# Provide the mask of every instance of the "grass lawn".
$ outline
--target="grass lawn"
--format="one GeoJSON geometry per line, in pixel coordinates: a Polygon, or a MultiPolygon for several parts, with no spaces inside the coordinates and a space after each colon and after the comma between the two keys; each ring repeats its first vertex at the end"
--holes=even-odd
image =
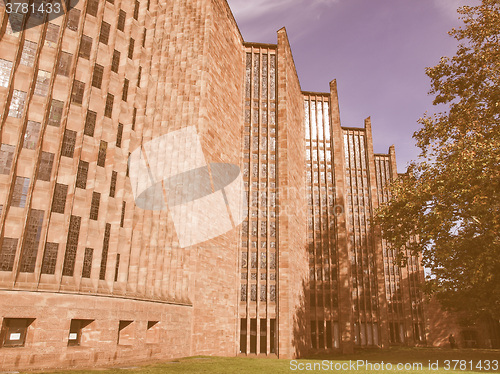
{"type": "MultiPolygon", "coordinates": [[[[485,373],[500,372],[500,350],[473,350],[425,348],[392,348],[388,350],[364,350],[351,355],[323,355],[294,361],[262,358],[230,357],[196,357],[184,358],[163,363],[131,368],[114,368],[103,370],[107,374],[151,374],[174,373],[218,373],[222,374],[245,373],[255,374],[268,373],[274,374],[283,373],[318,373],[323,372],[337,373],[352,372],[356,374],[394,372],[430,374],[428,373],[485,373]],[[398,370],[398,363],[407,364],[407,369],[398,370]],[[364,366],[365,362],[372,363],[371,369],[364,366]],[[431,363],[433,368],[428,368],[431,363]],[[453,360],[459,360],[456,364],[453,360]],[[323,369],[319,368],[323,363],[323,369]],[[356,366],[359,361],[359,367],[356,366]]],[[[94,370],[85,371],[71,371],[70,374],[88,373],[94,370]]]]}

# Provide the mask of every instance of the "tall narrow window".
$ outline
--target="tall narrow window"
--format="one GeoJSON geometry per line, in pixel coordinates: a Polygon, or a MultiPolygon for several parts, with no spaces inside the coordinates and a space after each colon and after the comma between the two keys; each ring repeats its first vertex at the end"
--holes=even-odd
{"type": "Polygon", "coordinates": [[[134,19],[138,20],[139,10],[139,1],[135,0],[135,3],[133,15],[134,19]]]}
{"type": "Polygon", "coordinates": [[[255,318],[251,318],[250,321],[250,353],[257,353],[257,321],[255,318]]]}
{"type": "Polygon", "coordinates": [[[53,99],[51,102],[51,105],[48,120],[48,125],[59,127],[59,126],[61,122],[64,103],[64,102],[57,100],[53,99]]]}
{"type": "Polygon", "coordinates": [[[111,224],[107,223],[106,222],[105,233],[103,243],[100,271],[99,279],[102,280],[106,279],[105,278],[106,272],[107,259],[109,247],[111,224]]]}
{"type": "Polygon", "coordinates": [[[92,38],[86,35],[82,35],[81,43],[80,44],[79,57],[81,57],[85,59],[90,59],[90,55],[92,48],[92,38]]]}
{"type": "Polygon", "coordinates": [[[87,14],[91,15],[95,17],[97,16],[98,8],[99,4],[99,0],[89,0],[87,4],[87,8],[86,10],[87,14]]]}
{"type": "Polygon", "coordinates": [[[42,151],[41,158],[38,170],[37,179],[39,180],[46,181],[50,181],[50,177],[51,175],[54,158],[54,154],[53,153],[45,152],[42,151]]]}
{"type": "Polygon", "coordinates": [[[54,274],[57,260],[58,248],[59,243],[46,242],[45,249],[42,262],[41,273],[44,274],[54,274]]]}
{"type": "Polygon", "coordinates": [[[85,88],[85,83],[75,80],[73,84],[72,97],[72,102],[73,102],[77,104],[82,104],[83,100],[83,96],[85,88]]]}
{"type": "Polygon", "coordinates": [[[3,87],[7,87],[9,86],[10,76],[12,70],[13,62],[8,60],[0,59],[0,86],[3,87]]]}
{"type": "Polygon", "coordinates": [[[76,187],[84,189],[86,189],[87,176],[88,176],[89,163],[85,161],[81,160],[79,162],[77,175],[76,180],[76,187]]]}
{"type": "Polygon", "coordinates": [[[68,189],[68,185],[56,183],[54,193],[54,195],[51,208],[52,212],[64,214],[65,207],[67,196],[68,189]]]}
{"type": "Polygon", "coordinates": [[[26,40],[25,39],[24,43],[20,61],[21,65],[28,66],[33,66],[35,58],[37,46],[37,43],[26,40]]]}
{"type": "Polygon", "coordinates": [[[38,70],[37,78],[35,87],[34,92],[35,95],[43,96],[43,97],[47,96],[49,90],[49,86],[51,75],[50,71],[38,70]]]}
{"type": "Polygon", "coordinates": [[[71,65],[73,55],[69,53],[65,52],[61,52],[59,58],[59,60],[57,68],[57,74],[65,76],[69,76],[71,65]]]}
{"type": "Polygon", "coordinates": [[[115,268],[114,281],[116,282],[118,279],[119,266],[120,260],[120,254],[117,254],[115,268]]]}
{"type": "Polygon", "coordinates": [[[87,112],[84,130],[84,134],[92,137],[94,134],[95,127],[97,114],[96,112],[89,110],[87,112]]]}
{"type": "Polygon", "coordinates": [[[13,157],[14,156],[15,146],[10,145],[6,144],[1,144],[0,149],[0,174],[9,174],[11,169],[13,157]]]}
{"type": "Polygon", "coordinates": [[[58,41],[59,34],[60,28],[59,26],[52,23],[47,24],[47,29],[45,37],[45,45],[49,47],[54,48],[56,45],[58,41]]]}
{"type": "Polygon", "coordinates": [[[93,249],[91,248],[85,248],[84,258],[82,272],[82,278],[90,278],[91,276],[92,263],[93,253],[93,249]]]}
{"type": "Polygon", "coordinates": [[[30,183],[30,178],[21,177],[17,176],[15,181],[12,198],[11,202],[11,206],[24,208],[26,204],[27,196],[30,183]]]}
{"type": "Polygon", "coordinates": [[[108,92],[106,100],[105,107],[104,115],[107,117],[111,118],[112,114],[114,99],[114,95],[113,95],[109,93],[108,92]]]}
{"type": "Polygon", "coordinates": [[[142,47],[145,47],[146,37],[146,28],[144,28],[143,33],[142,43],[142,47]]]}
{"type": "Polygon", "coordinates": [[[246,354],[247,352],[247,319],[243,317],[240,321],[240,353],[242,353],[246,354]]]}
{"type": "Polygon", "coordinates": [[[0,254],[0,271],[12,271],[18,242],[18,238],[10,238],[4,237],[3,240],[1,249],[0,254]]]}
{"type": "Polygon", "coordinates": [[[90,215],[90,219],[95,220],[99,219],[98,218],[99,209],[100,201],[100,193],[94,192],[93,192],[91,204],[90,215]]]}
{"type": "Polygon", "coordinates": [[[265,318],[261,318],[260,321],[260,353],[261,353],[265,354],[267,349],[267,321],[265,318]]]}
{"type": "Polygon", "coordinates": [[[110,24],[104,21],[102,21],[100,33],[99,37],[99,41],[104,44],[107,45],[109,41],[110,31],[110,24]]]}
{"type": "Polygon", "coordinates": [[[27,93],[22,91],[16,90],[14,90],[9,108],[9,111],[8,116],[14,117],[17,118],[21,118],[23,113],[26,99],[27,93]]]}
{"type": "Polygon", "coordinates": [[[109,196],[111,197],[115,197],[116,186],[117,178],[117,173],[116,171],[112,171],[109,196]]]}
{"type": "Polygon", "coordinates": [[[126,208],[126,203],[124,200],[122,203],[121,219],[120,223],[120,227],[124,227],[124,223],[126,208]]]}
{"type": "Polygon", "coordinates": [[[80,230],[81,221],[81,217],[72,215],[70,218],[65,255],[63,267],[63,275],[68,276],[73,276],[74,270],[75,261],[78,245],[78,241],[80,230]]]}
{"type": "Polygon", "coordinates": [[[129,80],[125,78],[124,81],[122,95],[122,101],[127,101],[128,93],[129,84],[129,80]]]}
{"type": "Polygon", "coordinates": [[[38,248],[41,235],[42,226],[44,215],[44,211],[42,210],[30,209],[27,224],[20,263],[20,272],[25,272],[32,273],[34,272],[36,260],[38,252],[38,248]]]}
{"type": "Polygon", "coordinates": [[[76,131],[66,129],[64,133],[61,155],[63,156],[72,158],[74,153],[76,141],[76,131]]]}
{"type": "Polygon", "coordinates": [[[103,73],[104,67],[98,64],[95,64],[94,69],[92,81],[92,86],[100,89],[102,85],[103,73]]]}
{"type": "Polygon", "coordinates": [[[37,122],[29,120],[27,124],[26,130],[23,141],[23,148],[31,149],[35,149],[40,135],[41,126],[40,122],[37,122]]]}
{"type": "Polygon", "coordinates": [[[107,149],[107,142],[101,140],[99,150],[98,156],[97,165],[103,167],[105,166],[106,155],[107,149]]]}
{"type": "Polygon", "coordinates": [[[132,118],[132,130],[135,130],[135,127],[137,115],[137,108],[134,107],[133,109],[132,118]]]}
{"type": "Polygon", "coordinates": [[[73,31],[77,31],[79,22],[80,14],[80,10],[75,8],[71,8],[68,13],[67,24],[67,28],[73,31]]]}
{"type": "Polygon", "coordinates": [[[118,73],[120,61],[120,52],[116,50],[114,50],[112,58],[111,67],[111,71],[118,73]]]}
{"type": "Polygon", "coordinates": [[[123,133],[123,124],[119,123],[118,126],[116,142],[116,147],[121,148],[122,137],[123,133]]]}
{"type": "Polygon", "coordinates": [[[126,18],[126,12],[120,9],[119,13],[117,26],[118,30],[123,31],[124,31],[125,24],[126,18]]]}
{"type": "Polygon", "coordinates": [[[133,38],[130,38],[128,52],[128,58],[131,59],[133,58],[134,48],[134,46],[135,42],[133,38]]]}
{"type": "Polygon", "coordinates": [[[140,65],[138,71],[137,83],[137,87],[140,87],[141,81],[142,72],[142,68],[140,65]]]}

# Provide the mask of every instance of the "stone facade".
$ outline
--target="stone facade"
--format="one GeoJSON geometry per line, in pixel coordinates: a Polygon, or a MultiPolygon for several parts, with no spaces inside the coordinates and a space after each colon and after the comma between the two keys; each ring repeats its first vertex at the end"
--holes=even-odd
{"type": "Polygon", "coordinates": [[[412,282],[406,289],[378,232],[367,224],[374,208],[386,198],[384,187],[397,175],[393,148],[387,155],[373,154],[369,119],[361,129],[341,127],[335,81],[327,93],[302,93],[285,28],[278,31],[276,44],[245,43],[225,0],[123,1],[86,0],[79,2],[65,15],[15,33],[11,26],[4,6],[0,6],[0,230],[0,366],[4,370],[120,364],[193,355],[254,355],[295,358],[311,350],[352,350],[354,346],[385,346],[390,343],[410,344],[425,341],[420,295],[414,290],[422,274],[415,258],[412,282]],[[201,198],[197,183],[205,177],[212,195],[219,195],[223,210],[207,205],[200,215],[187,215],[174,203],[165,208],[165,200],[186,197],[186,192],[170,192],[169,180],[180,174],[181,187],[197,198],[182,203],[194,209],[201,198]],[[217,170],[219,164],[239,167],[245,199],[240,207],[246,218],[236,216],[231,192],[222,187],[231,175],[217,170]],[[204,226],[217,226],[226,213],[233,228],[220,235],[205,235],[204,226]],[[194,240],[193,226],[207,240],[194,240]],[[200,173],[190,174],[193,162],[200,173]]]}

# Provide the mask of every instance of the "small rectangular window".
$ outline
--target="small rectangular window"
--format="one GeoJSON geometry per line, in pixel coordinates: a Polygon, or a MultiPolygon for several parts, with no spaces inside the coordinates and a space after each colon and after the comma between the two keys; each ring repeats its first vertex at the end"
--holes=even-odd
{"type": "Polygon", "coordinates": [[[142,68],[140,65],[138,71],[137,83],[137,87],[140,87],[141,81],[142,72],[142,68]]]}
{"type": "Polygon", "coordinates": [[[83,96],[85,88],[85,83],[75,80],[73,84],[72,97],[72,102],[76,103],[77,104],[82,104],[83,100],[83,96]]]}
{"type": "Polygon", "coordinates": [[[102,21],[102,23],[99,37],[99,41],[104,44],[107,45],[109,41],[110,31],[110,24],[104,21],[102,21]]]}
{"type": "Polygon", "coordinates": [[[23,208],[25,207],[30,183],[30,179],[28,178],[16,176],[11,203],[11,206],[23,208]]]}
{"type": "Polygon", "coordinates": [[[133,321],[129,321],[121,320],[119,323],[118,340],[118,344],[121,345],[133,345],[134,343],[134,328],[133,321]]]}
{"type": "Polygon", "coordinates": [[[90,213],[90,219],[95,220],[99,219],[98,218],[99,209],[100,201],[100,193],[94,192],[93,191],[92,197],[90,213]]]}
{"type": "Polygon", "coordinates": [[[49,86],[51,75],[50,71],[38,70],[37,78],[35,87],[34,92],[35,95],[43,96],[47,96],[49,90],[49,86]]]}
{"type": "Polygon", "coordinates": [[[9,85],[10,77],[11,71],[12,73],[13,62],[8,60],[0,59],[0,86],[3,87],[8,87],[9,85]]]}
{"type": "Polygon", "coordinates": [[[41,158],[38,170],[37,179],[39,180],[46,181],[50,181],[50,177],[51,175],[54,158],[54,154],[53,153],[45,152],[42,151],[41,158]]]}
{"type": "Polygon", "coordinates": [[[67,28],[73,31],[77,31],[79,22],[80,14],[80,10],[79,10],[75,8],[71,8],[68,13],[67,24],[67,28]]]}
{"type": "Polygon", "coordinates": [[[81,217],[72,215],[70,218],[67,239],[65,256],[63,266],[63,276],[73,276],[76,254],[77,252],[79,235],[81,222],[81,217]]]}
{"type": "Polygon", "coordinates": [[[142,43],[142,47],[145,47],[146,37],[146,28],[144,28],[143,33],[142,43]]]}
{"type": "Polygon", "coordinates": [[[108,92],[106,100],[105,107],[104,115],[107,117],[111,118],[112,114],[114,99],[114,95],[113,95],[109,93],[108,92]]]}
{"type": "Polygon", "coordinates": [[[70,325],[70,329],[68,339],[68,346],[80,346],[81,344],[82,336],[84,329],[94,321],[95,320],[93,320],[72,319],[70,325]]]}
{"type": "Polygon", "coordinates": [[[27,222],[24,241],[22,244],[22,249],[19,270],[21,272],[32,273],[34,272],[40,239],[44,215],[44,211],[42,210],[30,209],[27,222]]]}
{"type": "Polygon", "coordinates": [[[60,27],[59,26],[52,23],[48,23],[47,29],[45,37],[45,45],[49,46],[50,47],[55,47],[58,41],[60,27]]]}
{"type": "Polygon", "coordinates": [[[82,36],[79,53],[79,57],[81,57],[85,59],[90,59],[90,55],[92,47],[92,38],[86,35],[82,35],[82,36]]]}
{"type": "Polygon", "coordinates": [[[137,115],[137,108],[134,107],[133,109],[132,118],[132,130],[135,130],[135,127],[137,115]]]}
{"type": "Polygon", "coordinates": [[[130,162],[130,158],[131,154],[129,151],[127,162],[126,177],[129,177],[129,172],[130,162]]]}
{"type": "Polygon", "coordinates": [[[134,9],[133,18],[136,20],[138,20],[139,10],[139,1],[135,0],[135,4],[134,9]]]}
{"type": "Polygon", "coordinates": [[[46,242],[45,249],[43,257],[42,263],[41,274],[55,274],[55,269],[57,260],[58,248],[59,243],[46,242]]]}
{"type": "Polygon", "coordinates": [[[82,272],[82,278],[89,278],[91,277],[92,263],[93,253],[93,249],[91,248],[85,248],[84,258],[82,272]]]}
{"type": "Polygon", "coordinates": [[[25,40],[24,43],[20,62],[22,65],[32,67],[34,63],[37,47],[37,43],[31,41],[25,40]]]}
{"type": "Polygon", "coordinates": [[[77,175],[76,182],[76,187],[84,189],[86,189],[87,176],[88,176],[89,163],[85,161],[81,160],[79,162],[77,175]]]}
{"type": "Polygon", "coordinates": [[[87,4],[86,13],[95,17],[97,16],[98,8],[99,4],[99,0],[89,0],[87,4]]]}
{"type": "Polygon", "coordinates": [[[124,200],[122,203],[121,219],[120,223],[120,227],[124,227],[124,223],[126,208],[126,203],[124,200]]]}
{"type": "Polygon", "coordinates": [[[94,69],[92,82],[92,86],[100,89],[102,85],[103,73],[104,67],[98,64],[95,64],[94,69]]]}
{"type": "Polygon", "coordinates": [[[133,58],[134,48],[134,46],[135,42],[133,38],[130,38],[128,52],[128,58],[131,59],[133,58]]]}
{"type": "Polygon", "coordinates": [[[121,148],[122,137],[123,131],[123,124],[119,123],[118,125],[117,136],[116,143],[116,147],[121,148]]]}
{"type": "Polygon", "coordinates": [[[0,253],[0,271],[12,271],[15,258],[18,241],[18,238],[10,238],[4,237],[0,253]]]}
{"type": "Polygon", "coordinates": [[[119,14],[117,27],[119,29],[117,30],[124,31],[125,24],[126,18],[126,12],[120,9],[119,14]]]}
{"type": "Polygon", "coordinates": [[[119,66],[120,62],[120,52],[116,50],[114,50],[112,58],[111,69],[112,72],[118,73],[119,66]]]}
{"type": "Polygon", "coordinates": [[[111,4],[114,4],[114,0],[105,0],[111,4]]]}
{"type": "Polygon", "coordinates": [[[17,118],[21,118],[23,113],[27,94],[26,92],[18,90],[14,90],[9,108],[9,111],[8,116],[14,117],[17,118]]]}
{"type": "Polygon", "coordinates": [[[127,101],[128,93],[129,84],[129,80],[125,78],[124,81],[122,95],[122,101],[127,101]]]}
{"type": "Polygon", "coordinates": [[[41,129],[41,126],[40,122],[37,122],[29,120],[26,129],[23,141],[23,148],[31,149],[35,149],[39,138],[41,129]]]}
{"type": "Polygon", "coordinates": [[[59,74],[65,76],[69,76],[71,65],[73,55],[69,53],[65,52],[61,52],[57,69],[57,74],[59,74]]]}
{"type": "Polygon", "coordinates": [[[56,183],[54,193],[51,210],[52,212],[64,214],[66,201],[67,197],[68,187],[68,185],[56,183]]]}
{"type": "Polygon", "coordinates": [[[109,196],[111,197],[115,197],[116,187],[117,177],[117,173],[116,171],[112,171],[109,196]]]}
{"type": "Polygon", "coordinates": [[[89,110],[87,112],[84,130],[84,134],[93,137],[95,128],[96,121],[96,117],[97,113],[93,111],[89,110]]]}
{"type": "Polygon", "coordinates": [[[76,135],[77,135],[76,131],[66,129],[64,133],[61,155],[63,156],[72,158],[74,153],[76,141],[76,135]]]}
{"type": "Polygon", "coordinates": [[[0,174],[9,174],[11,169],[13,157],[14,156],[15,146],[10,145],[6,144],[1,144],[0,149],[0,174]]]}
{"type": "Polygon", "coordinates": [[[101,260],[100,272],[99,279],[101,280],[105,280],[106,271],[107,263],[107,259],[109,247],[110,236],[111,224],[107,223],[106,222],[105,233],[103,242],[103,246],[101,260]]]}
{"type": "Polygon", "coordinates": [[[32,318],[4,318],[3,323],[1,336],[3,336],[2,347],[23,347],[25,343],[29,325],[35,320],[32,318]]]}
{"type": "Polygon", "coordinates": [[[116,260],[115,269],[114,281],[117,282],[118,278],[119,267],[120,259],[120,254],[117,254],[116,260]]]}
{"type": "Polygon", "coordinates": [[[23,14],[17,13],[10,13],[8,17],[9,18],[7,23],[6,34],[15,36],[19,36],[19,31],[21,30],[22,26],[23,18],[23,14]]]}
{"type": "Polygon", "coordinates": [[[64,102],[57,100],[52,99],[51,104],[50,111],[48,121],[48,125],[59,127],[61,122],[64,103],[64,102]]]}
{"type": "Polygon", "coordinates": [[[99,151],[98,156],[97,165],[103,167],[105,166],[106,155],[107,149],[107,142],[101,140],[100,143],[99,151]]]}

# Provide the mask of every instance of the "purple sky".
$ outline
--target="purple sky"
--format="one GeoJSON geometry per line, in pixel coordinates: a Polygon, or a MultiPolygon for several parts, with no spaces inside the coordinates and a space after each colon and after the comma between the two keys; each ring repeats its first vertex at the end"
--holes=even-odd
{"type": "Polygon", "coordinates": [[[480,0],[227,0],[246,42],[277,43],[276,31],[285,25],[290,42],[302,90],[328,92],[330,80],[337,79],[339,94],[341,121],[343,126],[363,127],[363,119],[371,115],[373,130],[374,149],[376,153],[386,153],[390,144],[395,144],[399,172],[404,172],[409,161],[417,158],[419,152],[411,135],[420,127],[417,121],[426,111],[433,112],[437,110],[432,105],[432,97],[427,94],[430,88],[430,81],[425,74],[425,67],[437,65],[441,56],[454,56],[458,42],[447,34],[451,28],[461,26],[456,9],[460,5],[477,5],[480,0]]]}

